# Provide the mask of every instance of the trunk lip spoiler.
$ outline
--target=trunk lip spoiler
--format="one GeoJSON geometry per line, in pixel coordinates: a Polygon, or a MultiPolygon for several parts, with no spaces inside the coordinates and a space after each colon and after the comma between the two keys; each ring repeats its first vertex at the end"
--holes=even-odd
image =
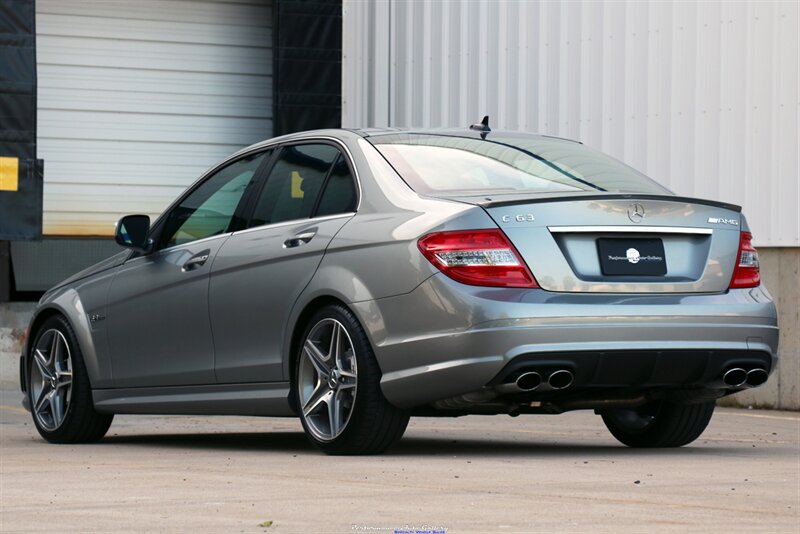
{"type": "Polygon", "coordinates": [[[713,228],[703,228],[672,226],[630,226],[610,225],[606,226],[600,225],[589,226],[585,225],[580,225],[576,226],[546,226],[551,233],[651,233],[676,234],[713,235],[713,228]]]}
{"type": "Polygon", "coordinates": [[[740,213],[742,210],[741,206],[724,202],[705,199],[681,196],[649,194],[598,194],[580,195],[536,197],[522,199],[518,198],[506,200],[492,200],[487,197],[471,199],[467,197],[435,197],[475,204],[485,209],[526,204],[560,202],[604,200],[646,200],[676,202],[684,202],[711,206],[725,209],[740,213]]]}

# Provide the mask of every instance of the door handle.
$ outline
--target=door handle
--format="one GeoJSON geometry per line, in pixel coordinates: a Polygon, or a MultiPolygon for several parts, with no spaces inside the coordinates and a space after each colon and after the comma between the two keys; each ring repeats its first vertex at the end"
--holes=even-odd
{"type": "Polygon", "coordinates": [[[209,251],[205,251],[194,256],[185,262],[182,269],[184,272],[193,270],[198,268],[205,264],[205,263],[209,257],[209,251]]]}
{"type": "Polygon", "coordinates": [[[316,232],[305,232],[307,233],[302,233],[284,241],[283,248],[292,248],[300,246],[305,244],[309,242],[316,234],[316,232]]]}

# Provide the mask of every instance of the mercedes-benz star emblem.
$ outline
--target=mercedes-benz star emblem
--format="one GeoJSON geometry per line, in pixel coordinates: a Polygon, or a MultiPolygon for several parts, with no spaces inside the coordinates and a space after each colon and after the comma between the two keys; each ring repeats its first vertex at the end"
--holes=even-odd
{"type": "Polygon", "coordinates": [[[632,222],[636,223],[640,223],[644,219],[645,215],[645,210],[643,206],[638,203],[634,203],[629,206],[627,212],[629,218],[632,222]]]}

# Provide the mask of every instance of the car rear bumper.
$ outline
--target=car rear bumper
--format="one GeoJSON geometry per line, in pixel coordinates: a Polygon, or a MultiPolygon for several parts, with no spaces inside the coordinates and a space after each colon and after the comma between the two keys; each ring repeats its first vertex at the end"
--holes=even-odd
{"type": "Polygon", "coordinates": [[[518,362],[554,361],[571,365],[575,373],[574,387],[616,386],[641,387],[692,385],[710,385],[731,364],[744,358],[753,365],[761,363],[772,373],[777,362],[778,327],[776,310],[768,293],[762,288],[731,290],[723,294],[642,294],[632,295],[572,293],[464,286],[438,273],[406,295],[352,304],[371,336],[375,353],[383,373],[382,388],[387,399],[397,406],[409,408],[471,392],[505,379],[509,369],[518,362]]]}

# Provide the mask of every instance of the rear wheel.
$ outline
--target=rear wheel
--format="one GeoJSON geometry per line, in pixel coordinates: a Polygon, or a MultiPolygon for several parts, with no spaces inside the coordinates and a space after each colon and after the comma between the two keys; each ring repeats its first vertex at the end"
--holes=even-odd
{"type": "Polygon", "coordinates": [[[601,415],[606,426],[616,439],[627,446],[641,448],[656,448],[679,447],[690,443],[699,437],[706,428],[713,414],[715,401],[692,404],[682,404],[665,401],[656,401],[634,409],[616,409],[604,411],[601,415]]]}
{"type": "Polygon", "coordinates": [[[90,384],[79,346],[70,325],[63,317],[55,316],[44,322],[34,341],[28,363],[28,375],[27,394],[35,426],[42,437],[51,443],[67,443],[96,442],[106,434],[114,415],[98,414],[94,408],[90,384]]]}
{"type": "Polygon", "coordinates": [[[409,414],[393,406],[384,397],[380,388],[381,373],[365,332],[353,314],[341,305],[328,305],[314,314],[305,329],[296,359],[294,392],[296,396],[296,403],[306,435],[313,445],[329,454],[373,454],[382,452],[402,437],[409,420],[409,414]]]}

